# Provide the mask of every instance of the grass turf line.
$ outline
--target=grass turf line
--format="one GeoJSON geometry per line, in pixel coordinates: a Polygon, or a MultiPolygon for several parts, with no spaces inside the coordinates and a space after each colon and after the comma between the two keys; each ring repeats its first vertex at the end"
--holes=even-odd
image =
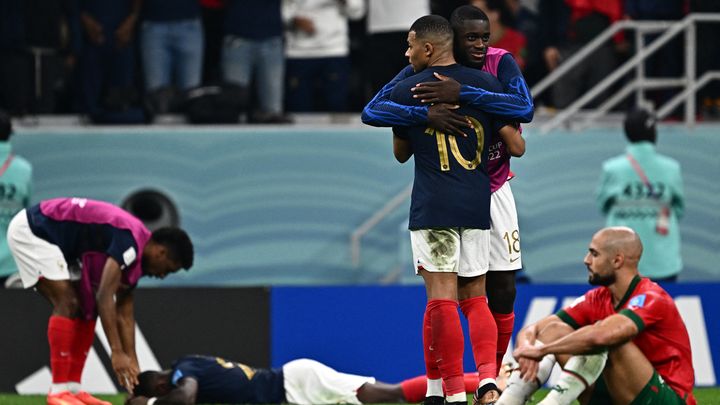
{"type": "MultiPolygon", "coordinates": [[[[0,405],[45,405],[46,395],[21,395],[4,393],[0,393],[0,405]]],[[[712,388],[695,388],[694,393],[699,405],[720,405],[720,387],[712,388]]],[[[123,405],[126,396],[122,394],[116,395],[97,395],[97,397],[110,402],[114,405],[123,405]]],[[[535,404],[545,396],[547,389],[543,389],[534,395],[532,402],[529,404],[535,404]]],[[[400,404],[383,404],[386,405],[402,405],[400,404]]],[[[472,397],[469,395],[469,401],[472,401],[472,397]]]]}

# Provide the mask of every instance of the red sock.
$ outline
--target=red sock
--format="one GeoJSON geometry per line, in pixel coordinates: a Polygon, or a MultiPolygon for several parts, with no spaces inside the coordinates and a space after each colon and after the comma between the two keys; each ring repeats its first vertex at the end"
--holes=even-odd
{"type": "Polygon", "coordinates": [[[497,327],[488,306],[487,299],[485,296],[480,296],[460,301],[460,307],[468,321],[470,339],[479,379],[494,378],[498,375],[495,363],[496,359],[497,343],[497,327]]]}
{"type": "Polygon", "coordinates": [[[498,333],[497,342],[496,364],[498,373],[502,364],[502,360],[507,350],[513,331],[515,317],[514,312],[507,314],[499,313],[492,311],[491,312],[497,326],[498,333]]]}
{"type": "Polygon", "coordinates": [[[478,388],[479,382],[478,375],[475,373],[465,373],[463,377],[464,377],[465,392],[468,393],[474,393],[477,388],[478,388]]]}
{"type": "Polygon", "coordinates": [[[95,320],[76,319],[75,322],[76,332],[72,347],[72,351],[71,364],[69,376],[69,381],[74,382],[81,382],[81,377],[87,356],[94,339],[95,320]]]}
{"type": "Polygon", "coordinates": [[[48,339],[50,351],[50,358],[52,378],[52,383],[68,383],[71,365],[73,340],[75,335],[75,321],[71,319],[55,315],[49,317],[48,328],[48,339]]]}
{"type": "Polygon", "coordinates": [[[405,380],[400,383],[404,398],[406,403],[418,403],[423,401],[425,397],[427,388],[427,377],[424,375],[405,380]]]}
{"type": "MultiPolygon", "coordinates": [[[[427,388],[427,380],[426,376],[419,376],[405,380],[400,383],[406,403],[417,403],[424,400],[427,388]]],[[[467,393],[472,393],[477,389],[479,382],[478,377],[476,373],[464,373],[463,377],[464,381],[465,391],[467,393]]]]}
{"type": "Polygon", "coordinates": [[[428,302],[426,310],[429,314],[432,332],[432,339],[435,356],[446,390],[446,396],[464,392],[463,369],[463,359],[464,339],[456,301],[444,299],[435,299],[428,302]]]}
{"type": "Polygon", "coordinates": [[[428,308],[426,306],[423,322],[423,340],[424,356],[426,368],[426,377],[429,379],[441,379],[441,374],[436,359],[435,353],[432,344],[432,330],[428,308]]]}

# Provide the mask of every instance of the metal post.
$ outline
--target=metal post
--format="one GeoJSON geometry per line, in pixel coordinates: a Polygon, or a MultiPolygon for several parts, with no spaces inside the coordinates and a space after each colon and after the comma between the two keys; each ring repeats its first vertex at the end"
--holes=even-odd
{"type": "MultiPolygon", "coordinates": [[[[685,33],[685,74],[687,82],[686,85],[687,88],[694,88],[696,79],[696,23],[687,25],[685,33]]],[[[695,125],[696,119],[696,108],[695,93],[691,91],[686,98],[685,107],[685,124],[691,127],[695,125]]]]}
{"type": "MultiPolygon", "coordinates": [[[[645,63],[639,63],[636,68],[636,81],[638,84],[636,94],[636,106],[643,106],[645,102],[644,99],[644,90],[643,83],[645,76],[645,63]]],[[[641,27],[635,30],[635,49],[638,53],[644,46],[644,31],[641,27]]]]}

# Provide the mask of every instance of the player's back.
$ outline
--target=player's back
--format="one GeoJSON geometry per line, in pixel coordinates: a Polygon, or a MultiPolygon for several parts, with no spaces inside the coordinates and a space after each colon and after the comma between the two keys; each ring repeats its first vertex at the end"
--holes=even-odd
{"type": "MultiPolygon", "coordinates": [[[[458,227],[488,229],[490,188],[486,166],[487,152],[493,132],[499,129],[499,122],[480,110],[465,105],[455,112],[467,117],[472,123],[473,128],[465,128],[466,137],[451,136],[425,126],[395,128],[395,134],[411,142],[415,164],[415,173],[410,216],[410,229],[420,229],[438,227],[458,227]]],[[[461,83],[497,92],[502,90],[497,80],[488,73],[454,64],[449,66],[439,66],[431,67],[398,83],[390,96],[392,101],[408,105],[420,105],[420,100],[413,98],[411,90],[417,83],[437,80],[432,73],[436,72],[454,79],[461,83]]]]}
{"type": "Polygon", "coordinates": [[[183,377],[190,377],[198,381],[197,403],[229,403],[260,404],[281,403],[285,402],[284,380],[282,370],[256,369],[237,362],[232,362],[218,357],[195,355],[179,358],[172,367],[173,371],[171,382],[176,386],[183,377]]]}

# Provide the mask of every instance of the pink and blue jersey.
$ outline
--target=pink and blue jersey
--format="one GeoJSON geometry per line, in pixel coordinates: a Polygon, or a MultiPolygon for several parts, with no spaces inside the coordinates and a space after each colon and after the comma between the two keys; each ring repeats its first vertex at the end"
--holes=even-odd
{"type": "MultiPolygon", "coordinates": [[[[495,192],[507,181],[510,176],[510,157],[505,144],[497,132],[494,132],[488,152],[487,170],[490,177],[491,186],[491,192],[495,192]]],[[[504,55],[513,56],[503,49],[489,47],[487,52],[484,65],[482,70],[491,74],[498,78],[498,69],[501,61],[504,55]]],[[[463,97],[461,89],[461,102],[463,97]]]]}
{"type": "MultiPolygon", "coordinates": [[[[505,93],[494,92],[468,85],[461,85],[460,102],[509,121],[520,122],[528,122],[532,119],[534,108],[532,98],[526,83],[515,61],[510,53],[502,49],[489,47],[482,70],[498,78],[505,93]]],[[[386,127],[384,126],[401,127],[427,124],[427,106],[415,106],[399,104],[390,100],[390,95],[397,83],[414,74],[412,66],[408,66],[380,90],[376,96],[364,107],[361,120],[368,125],[386,127]]],[[[491,182],[491,192],[496,191],[512,176],[510,172],[510,156],[504,143],[495,132],[488,151],[488,162],[487,169],[491,182]]]]}
{"type": "Polygon", "coordinates": [[[80,282],[80,298],[86,317],[94,316],[95,307],[94,292],[99,285],[107,256],[119,262],[122,272],[121,282],[125,288],[134,288],[142,274],[142,251],[152,235],[141,221],[117,206],[105,202],[79,198],[57,198],[43,201],[27,210],[29,226],[34,235],[50,243],[59,247],[68,265],[82,264],[82,274],[80,282]]]}

